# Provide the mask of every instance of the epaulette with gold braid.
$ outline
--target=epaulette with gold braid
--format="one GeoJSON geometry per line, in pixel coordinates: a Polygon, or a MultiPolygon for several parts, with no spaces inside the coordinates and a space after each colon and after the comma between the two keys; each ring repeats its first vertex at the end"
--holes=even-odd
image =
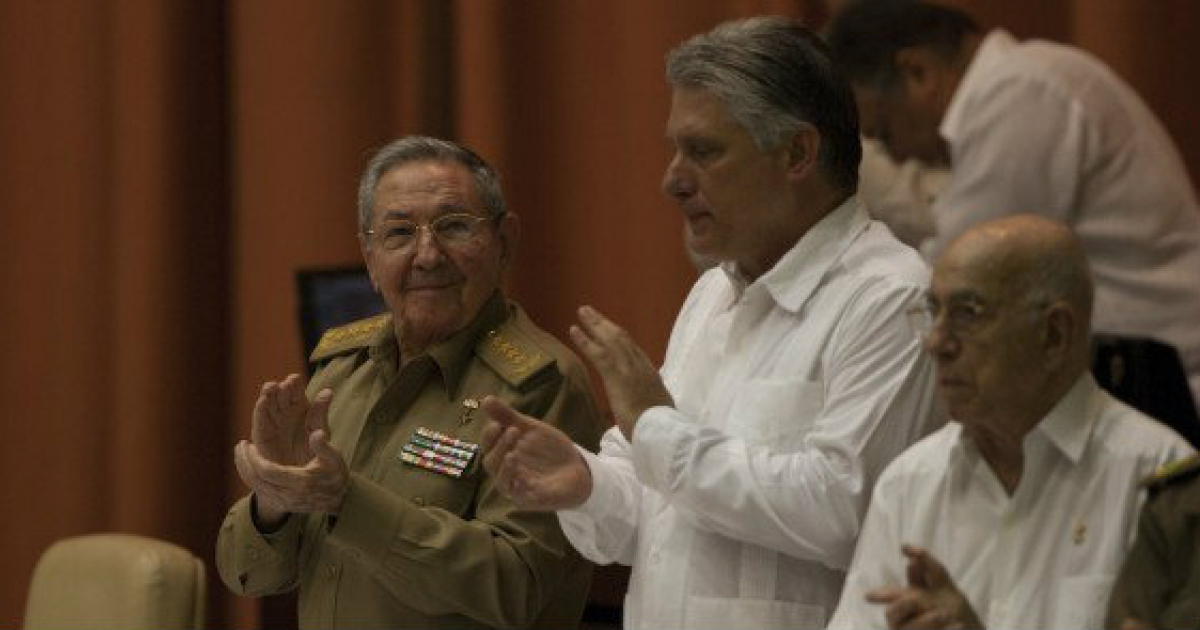
{"type": "Polygon", "coordinates": [[[312,362],[318,362],[349,350],[363,347],[370,344],[380,332],[389,327],[392,321],[391,313],[385,313],[326,330],[308,359],[312,362]]]}
{"type": "Polygon", "coordinates": [[[540,349],[531,341],[524,338],[515,326],[502,326],[485,334],[476,348],[476,353],[511,386],[518,388],[532,377],[554,362],[553,357],[540,349]]]}
{"type": "Polygon", "coordinates": [[[1142,486],[1154,491],[1159,490],[1175,482],[1186,479],[1200,472],[1200,455],[1194,455],[1188,458],[1171,462],[1160,467],[1152,474],[1142,481],[1142,486]]]}

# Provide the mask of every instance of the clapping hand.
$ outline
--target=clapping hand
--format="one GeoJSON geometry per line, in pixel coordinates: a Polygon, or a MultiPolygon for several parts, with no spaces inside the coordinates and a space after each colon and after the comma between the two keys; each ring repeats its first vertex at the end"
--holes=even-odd
{"type": "Polygon", "coordinates": [[[886,606],[886,618],[890,628],[935,628],[974,629],[983,627],[965,596],[955,585],[943,565],[924,549],[909,545],[903,545],[902,552],[909,560],[906,571],[909,586],[874,589],[866,594],[867,601],[886,606]]]}
{"type": "Polygon", "coordinates": [[[482,445],[484,454],[483,465],[493,477],[495,487],[522,509],[552,510],[576,507],[584,502],[591,493],[592,483],[589,468],[569,437],[557,428],[516,411],[499,398],[486,397],[482,406],[490,419],[483,432],[482,445]]]}
{"type": "Polygon", "coordinates": [[[333,391],[322,389],[310,403],[304,394],[305,381],[294,373],[279,383],[269,382],[263,385],[253,411],[250,441],[240,441],[235,448],[235,461],[240,477],[255,494],[258,521],[270,530],[278,526],[290,512],[338,513],[349,483],[349,472],[342,456],[331,444],[327,415],[333,391]]]}
{"type": "Polygon", "coordinates": [[[624,330],[589,306],[579,308],[579,325],[570,327],[570,335],[575,344],[601,376],[616,423],[627,440],[632,440],[634,428],[639,417],[648,409],[655,406],[674,406],[673,400],[655,367],[643,351],[624,330]]]}

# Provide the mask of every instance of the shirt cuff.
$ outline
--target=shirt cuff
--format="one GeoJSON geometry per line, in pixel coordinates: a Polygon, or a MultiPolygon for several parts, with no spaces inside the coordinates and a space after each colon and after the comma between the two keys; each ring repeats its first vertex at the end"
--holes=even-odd
{"type": "Polygon", "coordinates": [[[589,469],[592,482],[591,492],[586,500],[578,507],[559,511],[567,515],[577,515],[592,518],[603,517],[607,512],[618,500],[618,490],[612,474],[597,455],[578,445],[575,445],[589,469]]]}
{"type": "Polygon", "coordinates": [[[665,495],[670,485],[672,464],[675,460],[676,443],[685,429],[682,423],[675,419],[676,409],[665,406],[656,406],[644,412],[635,425],[631,443],[631,458],[636,476],[642,484],[665,495]]]}

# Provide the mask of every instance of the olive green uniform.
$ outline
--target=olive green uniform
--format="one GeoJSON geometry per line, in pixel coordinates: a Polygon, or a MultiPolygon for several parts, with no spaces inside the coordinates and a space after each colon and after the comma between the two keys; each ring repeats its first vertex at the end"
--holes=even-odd
{"type": "Polygon", "coordinates": [[[1147,482],[1151,495],[1142,512],[1137,538],[1126,560],[1115,585],[1109,605],[1107,628],[1119,628],[1125,618],[1135,618],[1154,628],[1200,628],[1200,458],[1194,456],[1188,460],[1169,466],[1147,482]]]}
{"type": "Polygon", "coordinates": [[[482,452],[476,452],[457,478],[451,465],[437,470],[402,459],[402,452],[421,428],[455,438],[468,448],[479,443],[486,416],[474,403],[495,394],[520,411],[555,425],[584,447],[595,450],[600,427],[586,372],[573,354],[496,293],[467,328],[397,370],[398,347],[389,314],[328,331],[310,357],[319,367],[308,387],[308,397],[327,387],[335,392],[329,411],[332,442],[351,468],[350,486],[338,515],[293,514],[279,531],[263,535],[252,521],[250,496],[233,505],[221,528],[216,554],[222,581],[239,594],[257,596],[281,593],[299,586],[300,627],[574,627],[578,624],[590,582],[591,568],[564,539],[554,514],[520,511],[494,488],[491,477],[481,467],[482,452]]]}

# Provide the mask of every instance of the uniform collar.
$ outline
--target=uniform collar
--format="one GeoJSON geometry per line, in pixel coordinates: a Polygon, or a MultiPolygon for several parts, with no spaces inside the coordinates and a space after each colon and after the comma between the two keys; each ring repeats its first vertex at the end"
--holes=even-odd
{"type": "MultiPolygon", "coordinates": [[[[495,328],[507,319],[508,311],[507,303],[501,291],[497,290],[483,305],[472,321],[468,325],[445,340],[433,346],[425,353],[437,366],[442,378],[444,387],[448,396],[453,396],[471,360],[476,346],[486,332],[495,328]]],[[[387,373],[394,374],[398,355],[398,346],[393,327],[389,325],[370,349],[371,359],[388,367],[387,373]]]]}
{"type": "Polygon", "coordinates": [[[867,212],[856,196],[852,196],[811,227],[774,266],[754,282],[748,284],[732,263],[723,264],[722,268],[738,296],[745,290],[759,284],[780,308],[792,313],[798,312],[817,289],[830,268],[835,265],[852,242],[870,224],[867,212]]]}
{"type": "Polygon", "coordinates": [[[970,95],[978,90],[978,84],[993,74],[992,68],[1002,63],[1006,53],[1018,43],[1014,37],[1002,29],[995,29],[987,34],[977,49],[952,97],[939,127],[939,134],[943,140],[952,145],[961,137],[964,126],[970,122],[970,114],[966,102],[970,95]]]}

